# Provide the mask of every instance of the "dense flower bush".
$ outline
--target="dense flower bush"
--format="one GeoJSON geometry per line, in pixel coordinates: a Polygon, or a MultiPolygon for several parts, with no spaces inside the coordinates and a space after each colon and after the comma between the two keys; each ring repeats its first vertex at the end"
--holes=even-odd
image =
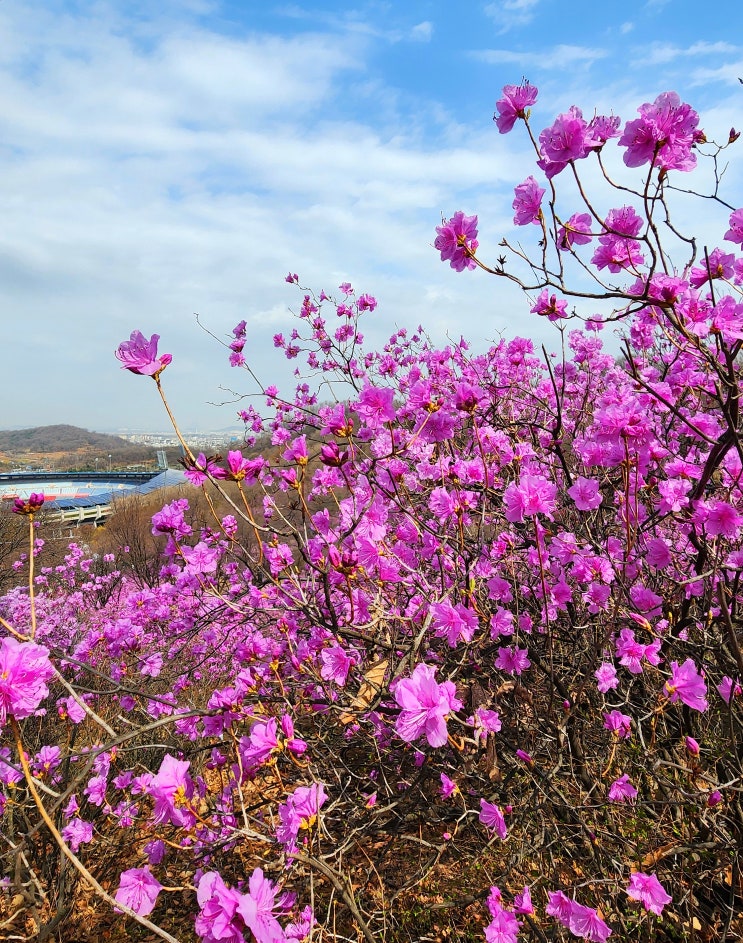
{"type": "MultiPolygon", "coordinates": [[[[260,457],[195,455],[184,445],[189,478],[197,489],[219,489],[233,512],[194,533],[179,498],[154,515],[153,533],[163,538],[163,564],[158,585],[143,590],[110,569],[96,572],[82,549],[73,545],[64,566],[41,570],[1,600],[0,717],[7,740],[0,758],[6,874],[43,934],[53,924],[41,891],[64,918],[81,883],[164,939],[177,939],[179,906],[204,941],[419,938],[420,929],[479,925],[490,943],[532,939],[733,939],[743,931],[741,870],[743,494],[739,402],[743,312],[743,211],[724,203],[716,175],[704,206],[730,246],[703,248],[677,227],[669,208],[676,176],[722,149],[706,142],[695,112],[670,92],[639,108],[639,118],[585,117],[575,106],[536,135],[530,124],[538,90],[527,84],[505,87],[495,119],[501,134],[523,122],[539,168],[514,190],[515,223],[533,237],[533,253],[505,241],[493,267],[478,258],[477,219],[459,211],[437,228],[436,247],[457,272],[479,268],[522,285],[533,313],[555,322],[563,350],[552,356],[517,338],[476,354],[464,339],[438,350],[418,331],[398,330],[381,351],[366,351],[360,327],[377,302],[343,284],[336,298],[303,290],[296,330],[274,344],[307,365],[293,400],[261,387],[269,419],[251,404],[242,411],[247,443],[269,429],[273,448],[260,457]],[[628,176],[614,182],[603,151],[618,145],[628,176]],[[624,347],[620,359],[604,350],[599,334],[613,325],[624,347]],[[586,166],[600,192],[594,201],[579,175],[586,166]],[[433,907],[409,914],[414,889],[433,907]],[[323,399],[308,384],[319,373],[323,399]]],[[[136,331],[116,352],[125,369],[153,378],[160,395],[171,358],[136,331]]],[[[250,367],[243,321],[226,345],[232,367],[250,367]]]]}

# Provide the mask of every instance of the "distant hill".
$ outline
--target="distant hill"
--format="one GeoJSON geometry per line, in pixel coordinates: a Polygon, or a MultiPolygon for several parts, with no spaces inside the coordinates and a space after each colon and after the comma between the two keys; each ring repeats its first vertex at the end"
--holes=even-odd
{"type": "Polygon", "coordinates": [[[132,449],[131,443],[117,436],[93,432],[71,425],[61,424],[16,430],[0,431],[0,452],[13,454],[32,453],[43,454],[65,452],[74,452],[91,449],[98,451],[114,452],[132,449]]]}

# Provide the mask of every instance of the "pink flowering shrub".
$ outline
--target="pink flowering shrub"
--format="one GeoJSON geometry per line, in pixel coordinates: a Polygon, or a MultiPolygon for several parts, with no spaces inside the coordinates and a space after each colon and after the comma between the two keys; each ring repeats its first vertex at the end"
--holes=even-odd
{"type": "MultiPolygon", "coordinates": [[[[273,338],[288,358],[348,389],[347,401],[323,402],[301,375],[293,398],[268,385],[241,411],[246,445],[221,457],[184,453],[190,484],[230,506],[203,527],[187,521],[188,498],[171,500],[151,521],[163,551],[159,579],[145,589],[124,575],[100,574],[78,546],[54,573],[41,571],[0,600],[1,814],[11,832],[3,864],[19,887],[62,891],[71,873],[106,905],[171,941],[185,910],[190,933],[205,941],[420,938],[411,905],[430,892],[443,904],[425,916],[438,933],[476,926],[488,941],[567,939],[676,940],[698,925],[708,939],[743,932],[741,870],[743,477],[739,406],[743,320],[741,210],[723,203],[716,178],[705,207],[728,245],[696,250],[692,235],[668,227],[675,179],[726,148],[706,143],[696,112],[669,92],[626,121],[571,108],[538,133],[531,126],[538,90],[526,84],[504,88],[495,120],[501,134],[525,124],[534,149],[535,171],[515,187],[515,224],[527,228],[493,266],[478,257],[477,218],[459,211],[437,228],[435,247],[458,273],[478,269],[521,285],[532,313],[554,322],[560,355],[541,354],[524,338],[474,351],[464,338],[437,350],[419,330],[398,329],[381,351],[366,350],[361,327],[378,303],[344,283],[336,296],[304,290],[294,332],[273,338]],[[561,183],[598,163],[605,184],[594,200],[583,187],[563,198],[561,183]],[[619,147],[627,177],[611,179],[602,152],[619,147]],[[600,334],[608,323],[620,333],[622,357],[605,351],[600,334]],[[259,456],[245,454],[260,434],[272,445],[259,456]]],[[[168,357],[136,330],[116,353],[127,370],[153,378],[161,396],[168,357]]],[[[242,321],[224,344],[234,369],[257,359],[242,321]]]]}

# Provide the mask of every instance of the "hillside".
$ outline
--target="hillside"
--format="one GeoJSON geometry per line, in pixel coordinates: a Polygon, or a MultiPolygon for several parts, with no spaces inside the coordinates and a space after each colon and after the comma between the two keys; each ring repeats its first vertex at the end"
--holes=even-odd
{"type": "Polygon", "coordinates": [[[132,449],[130,443],[118,436],[93,432],[71,425],[61,424],[16,430],[0,431],[0,452],[13,454],[32,453],[39,454],[65,452],[72,452],[91,449],[110,452],[132,449]]]}
{"type": "MultiPolygon", "coordinates": [[[[130,443],[118,436],[93,432],[67,423],[26,429],[0,431],[0,469],[5,471],[20,467],[51,467],[59,471],[102,471],[107,468],[122,470],[153,466],[155,462],[155,450],[149,446],[130,443]]],[[[178,459],[175,454],[170,461],[178,459]]]]}

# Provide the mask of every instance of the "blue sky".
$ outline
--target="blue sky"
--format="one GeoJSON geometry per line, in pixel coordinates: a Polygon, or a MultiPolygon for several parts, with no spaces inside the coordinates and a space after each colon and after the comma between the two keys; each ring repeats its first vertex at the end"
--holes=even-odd
{"type": "MultiPolygon", "coordinates": [[[[272,334],[291,329],[290,309],[300,300],[283,278],[290,269],[307,285],[329,291],[345,280],[381,302],[364,331],[370,343],[382,343],[397,326],[423,324],[438,342],[463,332],[479,348],[498,336],[526,335],[553,348],[560,342],[550,326],[529,315],[529,303],[505,284],[478,272],[458,275],[440,263],[432,246],[435,224],[458,209],[480,215],[482,257],[493,259],[502,236],[512,236],[512,190],[531,170],[522,135],[499,136],[491,118],[501,87],[527,77],[541,89],[533,120],[537,132],[571,104],[633,118],[637,105],[675,89],[699,111],[708,134],[723,139],[732,125],[743,126],[743,14],[735,0],[716,2],[712,16],[680,0],[611,4],[551,0],[362,2],[358,3],[182,2],[73,2],[5,0],[0,4],[0,321],[3,329],[0,363],[6,393],[0,407],[0,428],[68,422],[99,430],[167,428],[150,382],[119,370],[112,351],[134,329],[157,334],[175,361],[163,377],[184,427],[221,428],[232,425],[236,408],[219,385],[249,394],[248,377],[227,367],[225,354],[196,324],[194,313],[219,337],[244,317],[249,325],[246,352],[265,382],[291,389],[291,369],[272,347],[272,334]]],[[[729,201],[743,206],[743,177],[738,160],[727,172],[729,201]]],[[[708,223],[718,231],[724,215],[708,223]]]]}

